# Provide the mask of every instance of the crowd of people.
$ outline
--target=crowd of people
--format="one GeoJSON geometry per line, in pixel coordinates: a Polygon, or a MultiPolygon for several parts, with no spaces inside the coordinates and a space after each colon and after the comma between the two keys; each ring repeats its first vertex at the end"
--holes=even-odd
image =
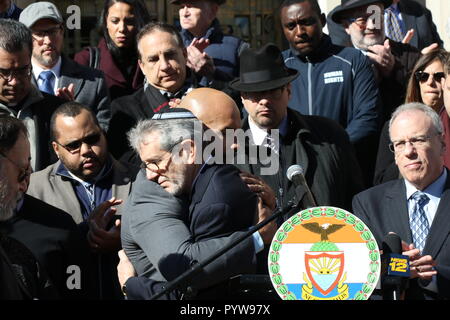
{"type": "MultiPolygon", "coordinates": [[[[403,254],[410,258],[411,273],[405,299],[450,299],[449,207],[450,203],[450,60],[427,9],[411,0],[344,0],[326,17],[316,0],[284,0],[273,13],[279,15],[282,31],[290,47],[283,51],[271,42],[254,49],[242,39],[223,33],[217,15],[225,0],[169,0],[178,10],[181,29],[162,21],[152,21],[143,0],[105,0],[100,20],[102,36],[97,47],[87,47],[70,59],[64,52],[65,23],[55,4],[39,0],[20,10],[12,1],[0,2],[0,299],[151,299],[166,289],[169,283],[232,243],[234,247],[202,268],[174,289],[157,296],[160,300],[237,298],[239,290],[229,284],[238,275],[257,275],[268,280],[267,255],[276,230],[295,213],[313,205],[338,207],[352,212],[367,225],[380,245],[385,235],[393,231],[403,239],[403,254]],[[300,164],[310,192],[286,178],[287,168],[300,164]],[[283,213],[239,243],[235,244],[251,227],[270,218],[276,212],[283,213]],[[328,24],[329,35],[322,30],[328,24]]],[[[273,299],[270,293],[247,290],[247,297],[273,299]]]]}

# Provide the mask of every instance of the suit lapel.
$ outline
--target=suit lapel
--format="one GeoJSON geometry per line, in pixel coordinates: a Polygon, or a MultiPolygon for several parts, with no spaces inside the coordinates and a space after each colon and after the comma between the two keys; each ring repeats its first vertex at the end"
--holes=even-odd
{"type": "Polygon", "coordinates": [[[73,61],[62,56],[61,72],[59,81],[58,88],[67,87],[72,83],[74,84],[74,95],[76,99],[81,90],[84,84],[84,79],[79,75],[77,71],[78,67],[73,61]]]}
{"type": "Polygon", "coordinates": [[[386,225],[392,226],[392,230],[387,231],[389,232],[392,231],[398,233],[402,240],[408,243],[412,243],[412,238],[411,231],[409,225],[409,217],[407,204],[406,197],[406,187],[403,179],[398,179],[394,185],[386,193],[385,199],[386,201],[384,207],[383,213],[386,217],[387,221],[390,221],[386,225]]]}
{"type": "MultiPolygon", "coordinates": [[[[113,174],[112,195],[114,198],[124,200],[124,203],[128,198],[130,192],[131,186],[131,178],[130,180],[131,175],[127,169],[119,162],[113,158],[113,174]]],[[[122,213],[121,211],[124,206],[123,204],[117,207],[117,215],[121,215],[122,213]]]]}
{"type": "Polygon", "coordinates": [[[447,237],[450,232],[450,225],[449,221],[450,213],[450,174],[447,178],[446,185],[439,204],[437,211],[430,229],[428,237],[424,248],[424,252],[431,255],[432,257],[436,257],[447,237]]]}
{"type": "Polygon", "coordinates": [[[196,180],[195,180],[191,190],[191,198],[189,210],[189,215],[191,216],[194,210],[197,203],[201,202],[202,199],[205,193],[211,179],[216,170],[217,167],[212,167],[212,169],[210,165],[205,165],[202,169],[198,174],[196,180]]]}
{"type": "Polygon", "coordinates": [[[58,168],[61,164],[60,160],[54,164],[53,170],[51,174],[51,179],[55,180],[53,183],[57,189],[62,198],[65,204],[65,208],[72,208],[72,210],[66,210],[72,217],[76,224],[79,224],[83,222],[83,217],[81,213],[81,208],[80,203],[77,198],[74,188],[71,182],[68,178],[58,177],[56,173],[58,168]]]}

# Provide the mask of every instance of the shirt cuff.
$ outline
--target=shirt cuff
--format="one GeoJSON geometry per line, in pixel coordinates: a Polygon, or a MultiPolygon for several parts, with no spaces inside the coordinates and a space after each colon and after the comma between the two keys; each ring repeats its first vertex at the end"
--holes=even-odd
{"type": "Polygon", "coordinates": [[[257,231],[253,233],[252,236],[255,249],[255,253],[257,253],[261,252],[264,248],[264,243],[258,231],[257,231]]]}

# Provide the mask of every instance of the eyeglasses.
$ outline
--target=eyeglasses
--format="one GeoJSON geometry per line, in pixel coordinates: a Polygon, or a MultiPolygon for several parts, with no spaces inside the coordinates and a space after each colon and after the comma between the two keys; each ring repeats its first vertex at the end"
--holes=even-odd
{"type": "Polygon", "coordinates": [[[88,145],[91,146],[96,145],[99,141],[102,135],[101,133],[97,133],[90,135],[78,140],[69,143],[64,145],[55,140],[55,144],[56,143],[68,151],[73,154],[79,152],[83,143],[88,145]]]}
{"type": "Polygon", "coordinates": [[[248,99],[254,101],[259,101],[262,99],[267,98],[271,98],[275,100],[280,99],[284,90],[286,86],[281,87],[270,90],[263,91],[257,92],[243,92],[242,94],[245,99],[248,99]]]}
{"type": "Polygon", "coordinates": [[[428,81],[431,74],[433,76],[433,80],[437,82],[439,82],[445,77],[445,73],[443,72],[430,73],[421,71],[417,71],[415,74],[416,80],[423,83],[428,81]]]}
{"type": "Polygon", "coordinates": [[[55,37],[62,28],[61,24],[60,26],[52,28],[45,30],[32,30],[32,37],[37,41],[42,41],[45,37],[46,36],[51,37],[55,37]]]}
{"type": "Polygon", "coordinates": [[[371,19],[375,21],[377,16],[373,14],[368,14],[363,16],[355,18],[347,18],[347,21],[350,23],[354,23],[358,26],[363,29],[367,27],[367,23],[369,19],[371,19]]]}
{"type": "MultiPolygon", "coordinates": [[[[162,155],[160,158],[150,162],[142,161],[141,164],[141,169],[147,169],[153,172],[157,173],[161,172],[161,168],[159,166],[161,163],[163,159],[162,155]]],[[[175,147],[176,146],[184,140],[182,139],[181,139],[169,148],[166,152],[170,154],[170,156],[165,166],[164,165],[164,170],[166,170],[171,161],[172,157],[172,152],[175,147]]]]}
{"type": "Polygon", "coordinates": [[[0,68],[0,77],[7,81],[11,81],[13,77],[14,78],[20,78],[31,75],[31,65],[29,64],[25,66],[20,68],[12,69],[4,69],[0,68]]]}
{"type": "Polygon", "coordinates": [[[10,162],[20,170],[20,172],[18,176],[18,183],[22,183],[23,182],[31,175],[32,171],[30,163],[27,164],[29,165],[25,168],[22,167],[2,153],[0,153],[0,156],[6,159],[10,162]]]}
{"type": "Polygon", "coordinates": [[[431,139],[435,136],[440,135],[440,133],[435,134],[430,136],[428,135],[413,137],[408,140],[405,140],[393,141],[389,144],[389,148],[391,152],[395,153],[396,152],[402,152],[405,150],[407,142],[408,143],[410,143],[413,148],[419,149],[428,146],[431,139]]]}

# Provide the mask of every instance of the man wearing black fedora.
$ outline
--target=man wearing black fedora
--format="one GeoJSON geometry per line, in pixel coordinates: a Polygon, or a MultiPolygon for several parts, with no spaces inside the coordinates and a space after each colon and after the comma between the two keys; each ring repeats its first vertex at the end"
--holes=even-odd
{"type": "Polygon", "coordinates": [[[273,174],[261,175],[261,168],[268,166],[266,159],[261,159],[261,154],[268,154],[262,151],[256,160],[249,153],[246,163],[237,165],[243,170],[259,176],[276,192],[278,209],[294,204],[298,210],[311,205],[305,197],[305,190],[296,190],[294,186],[286,177],[286,170],[292,165],[297,164],[302,166],[306,180],[318,205],[329,205],[350,209],[352,196],[363,188],[360,171],[347,134],[339,124],[332,120],[319,116],[303,115],[287,106],[291,93],[291,82],[299,76],[298,71],[286,67],[280,49],[271,43],[259,49],[245,49],[241,55],[240,68],[240,77],[230,82],[230,86],[241,93],[242,102],[249,116],[243,121],[243,129],[251,131],[249,144],[255,144],[262,148],[269,147],[271,152],[276,152],[279,160],[279,170],[273,174]]]}
{"type": "Polygon", "coordinates": [[[343,0],[341,6],[335,11],[331,17],[336,23],[341,23],[349,36],[354,47],[364,52],[371,61],[375,68],[383,107],[382,112],[382,120],[384,121],[389,119],[392,112],[400,105],[404,102],[407,82],[411,71],[420,55],[419,50],[411,45],[397,41],[387,37],[387,30],[390,28],[392,34],[394,30],[390,27],[386,28],[383,22],[383,14],[386,8],[391,5],[392,0],[359,0],[353,1],[343,0]]]}
{"type": "MultiPolygon", "coordinates": [[[[391,9],[397,19],[398,19],[401,32],[400,37],[395,37],[388,33],[387,36],[394,40],[400,42],[404,40],[411,45],[421,50],[435,43],[442,47],[443,43],[437,31],[436,25],[434,24],[431,11],[418,2],[410,0],[393,0],[391,4],[384,7],[391,9]],[[409,34],[413,30],[412,36],[408,41],[409,34]]],[[[327,23],[330,36],[334,44],[345,46],[352,46],[349,35],[345,31],[341,24],[332,19],[336,11],[340,10],[341,5],[339,5],[330,12],[327,17],[327,23]]],[[[385,24],[388,25],[387,19],[390,14],[387,9],[385,12],[385,24]]],[[[353,2],[355,2],[350,0],[342,1],[342,5],[353,2]]]]}
{"type": "Polygon", "coordinates": [[[249,47],[248,43],[233,35],[227,35],[223,33],[217,16],[220,6],[226,3],[226,0],[170,0],[170,3],[178,7],[181,30],[181,35],[188,54],[187,59],[187,65],[195,72],[199,79],[199,83],[203,86],[207,86],[212,79],[228,82],[239,75],[239,53],[245,48],[249,47]]]}
{"type": "Polygon", "coordinates": [[[379,128],[379,116],[380,110],[378,88],[370,61],[362,52],[354,48],[342,47],[333,45],[329,36],[323,33],[326,19],[320,8],[317,0],[285,0],[280,7],[280,18],[284,34],[291,47],[283,52],[286,66],[297,70],[303,75],[292,82],[291,95],[289,107],[296,110],[305,115],[320,115],[337,121],[347,132],[351,142],[355,148],[358,161],[365,174],[366,185],[372,180],[371,175],[373,171],[375,153],[370,157],[369,152],[375,149],[378,142],[377,135],[379,128]]]}

